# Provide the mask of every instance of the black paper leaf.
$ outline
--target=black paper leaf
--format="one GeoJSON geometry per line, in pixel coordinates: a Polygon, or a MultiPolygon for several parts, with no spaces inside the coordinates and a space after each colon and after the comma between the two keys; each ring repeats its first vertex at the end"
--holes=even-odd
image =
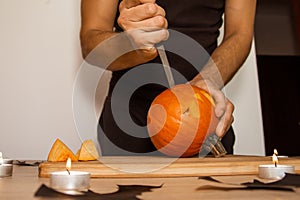
{"type": "Polygon", "coordinates": [[[260,181],[256,180],[255,180],[252,182],[247,183],[243,183],[241,184],[245,185],[250,188],[255,189],[255,188],[262,189],[266,188],[267,189],[273,189],[290,190],[294,190],[295,187],[300,187],[300,175],[298,174],[292,174],[286,173],[285,177],[280,180],[274,182],[268,183],[264,183],[260,181]]]}
{"type": "Polygon", "coordinates": [[[135,196],[140,195],[144,192],[148,192],[155,188],[161,188],[162,186],[163,185],[158,186],[154,186],[136,185],[118,185],[119,189],[116,193],[109,194],[105,194],[104,193],[105,199],[112,199],[125,200],[129,199],[136,200],[140,199],[135,196]]]}
{"type": "Polygon", "coordinates": [[[278,181],[271,183],[268,184],[270,185],[278,185],[291,186],[300,187],[300,174],[294,174],[286,173],[285,177],[278,181]]]}
{"type": "Polygon", "coordinates": [[[37,161],[33,163],[28,163],[28,161],[25,161],[15,160],[14,164],[16,165],[23,166],[38,166],[43,162],[41,161],[37,161]]]}
{"type": "Polygon", "coordinates": [[[36,197],[55,198],[63,199],[82,200],[117,200],[138,200],[140,199],[136,196],[146,192],[151,191],[151,189],[160,188],[162,187],[162,185],[158,186],[136,185],[118,185],[119,188],[117,192],[104,194],[96,193],[90,190],[79,195],[69,195],[55,190],[49,187],[44,184],[42,184],[38,190],[36,192],[34,196],[36,197]]]}
{"type": "Polygon", "coordinates": [[[212,184],[203,186],[198,188],[198,190],[203,189],[211,188],[218,189],[230,190],[245,189],[259,189],[276,190],[291,191],[295,191],[295,187],[300,187],[300,175],[298,174],[289,174],[287,173],[283,179],[274,182],[268,183],[264,183],[258,180],[253,180],[253,182],[249,182],[238,184],[224,183],[209,176],[199,177],[199,179],[205,180],[212,183],[212,184]],[[245,186],[243,187],[237,187],[239,186],[245,186]]]}

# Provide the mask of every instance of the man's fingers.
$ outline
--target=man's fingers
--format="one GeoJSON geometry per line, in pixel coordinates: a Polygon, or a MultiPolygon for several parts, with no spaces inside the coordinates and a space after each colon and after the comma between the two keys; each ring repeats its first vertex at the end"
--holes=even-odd
{"type": "Polygon", "coordinates": [[[155,4],[146,3],[139,6],[128,9],[123,10],[122,15],[120,15],[119,20],[120,22],[125,21],[123,22],[128,21],[135,22],[140,21],[157,16],[165,17],[165,11],[159,6],[155,4]],[[129,19],[131,20],[128,20],[129,19]]]}
{"type": "Polygon", "coordinates": [[[156,16],[156,17],[137,22],[129,22],[126,27],[132,30],[133,29],[138,29],[148,31],[154,31],[160,29],[167,29],[168,24],[166,19],[160,16],[156,16]]]}
{"type": "Polygon", "coordinates": [[[215,114],[219,119],[219,121],[215,131],[216,133],[219,137],[223,137],[224,135],[229,129],[234,119],[233,117],[234,105],[225,97],[224,93],[215,86],[210,81],[206,80],[201,76],[198,76],[192,80],[191,83],[201,88],[203,88],[209,92],[213,98],[215,102],[215,109],[214,107],[215,114]]]}
{"type": "Polygon", "coordinates": [[[224,115],[226,108],[226,98],[223,92],[216,90],[213,89],[210,91],[212,96],[214,99],[216,107],[215,108],[215,113],[218,118],[222,116],[223,115],[224,115]]]}
{"type": "Polygon", "coordinates": [[[120,3],[124,5],[121,5],[125,7],[123,8],[128,8],[126,9],[134,7],[140,4],[141,4],[140,0],[124,0],[120,3]]]}
{"type": "Polygon", "coordinates": [[[146,31],[138,29],[136,30],[130,31],[129,34],[130,34],[134,44],[136,45],[138,49],[144,49],[153,48],[155,44],[156,44],[167,39],[169,35],[168,30],[164,29],[154,30],[150,31],[146,31]]]}
{"type": "Polygon", "coordinates": [[[129,8],[131,8],[141,4],[148,3],[155,3],[156,0],[124,0],[120,3],[124,5],[121,5],[128,9],[129,8]]]}
{"type": "Polygon", "coordinates": [[[226,109],[224,114],[221,118],[216,128],[216,133],[219,137],[223,137],[224,135],[229,129],[234,120],[234,118],[232,114],[234,110],[234,105],[228,100],[226,100],[226,109]]]}

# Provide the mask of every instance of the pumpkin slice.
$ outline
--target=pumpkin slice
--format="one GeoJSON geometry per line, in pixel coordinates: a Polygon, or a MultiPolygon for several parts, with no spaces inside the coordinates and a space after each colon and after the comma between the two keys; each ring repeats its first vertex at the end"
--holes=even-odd
{"type": "Polygon", "coordinates": [[[68,157],[69,159],[69,156],[72,161],[78,161],[76,156],[74,154],[61,140],[57,139],[56,140],[52,146],[52,147],[48,155],[48,159],[46,160],[56,162],[67,161],[68,157]]]}
{"type": "Polygon", "coordinates": [[[85,140],[82,144],[80,149],[77,151],[76,155],[78,160],[82,161],[97,160],[99,157],[99,155],[94,143],[92,140],[85,140]]]}

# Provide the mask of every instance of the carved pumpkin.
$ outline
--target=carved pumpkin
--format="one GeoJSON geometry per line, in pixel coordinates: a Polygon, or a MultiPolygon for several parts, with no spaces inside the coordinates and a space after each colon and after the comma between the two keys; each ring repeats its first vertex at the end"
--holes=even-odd
{"type": "Polygon", "coordinates": [[[147,129],[152,142],[159,151],[169,156],[180,157],[189,157],[198,153],[207,134],[211,133],[215,130],[218,120],[214,113],[214,103],[212,98],[206,91],[194,86],[187,84],[180,84],[164,91],[155,98],[150,107],[147,118],[147,129]]]}

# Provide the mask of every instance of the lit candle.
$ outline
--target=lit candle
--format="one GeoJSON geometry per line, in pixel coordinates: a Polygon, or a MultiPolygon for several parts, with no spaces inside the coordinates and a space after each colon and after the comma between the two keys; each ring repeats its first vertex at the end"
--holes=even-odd
{"type": "Polygon", "coordinates": [[[66,193],[73,193],[79,191],[86,191],[89,189],[90,185],[90,174],[89,172],[75,171],[71,171],[71,160],[69,157],[66,164],[66,171],[62,171],[52,172],[50,175],[50,187],[57,190],[62,191],[66,193]]]}
{"type": "Polygon", "coordinates": [[[4,159],[3,156],[2,152],[0,152],[0,177],[3,177],[12,176],[13,167],[12,162],[12,160],[10,159],[4,159]]]}
{"type": "Polygon", "coordinates": [[[279,165],[278,162],[278,153],[276,149],[274,149],[274,152],[272,158],[273,164],[265,165],[259,165],[259,176],[260,178],[271,179],[277,179],[275,180],[282,179],[285,175],[285,173],[294,173],[294,166],[290,165],[279,165]]]}

